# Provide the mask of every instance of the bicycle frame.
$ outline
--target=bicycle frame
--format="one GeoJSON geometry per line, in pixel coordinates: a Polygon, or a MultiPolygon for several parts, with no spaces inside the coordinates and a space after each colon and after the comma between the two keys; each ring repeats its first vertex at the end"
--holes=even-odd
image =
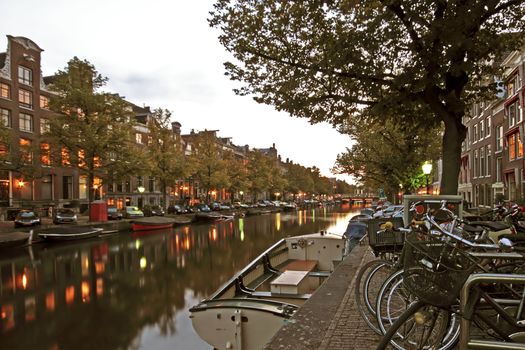
{"type": "MultiPolygon", "coordinates": [[[[470,331],[471,321],[463,317],[462,316],[460,323],[460,330],[459,350],[479,349],[491,349],[514,350],[525,350],[525,344],[521,343],[512,343],[490,340],[478,340],[470,339],[470,331]]],[[[478,284],[486,282],[494,282],[520,284],[525,284],[525,275],[507,274],[484,273],[480,274],[474,274],[469,277],[462,288],[460,298],[460,314],[464,314],[465,312],[471,289],[478,284]]],[[[514,317],[507,313],[501,308],[496,307],[495,310],[505,319],[509,320],[514,317]]],[[[515,325],[519,325],[517,320],[515,325]]],[[[520,305],[521,310],[522,305],[520,305]]]]}

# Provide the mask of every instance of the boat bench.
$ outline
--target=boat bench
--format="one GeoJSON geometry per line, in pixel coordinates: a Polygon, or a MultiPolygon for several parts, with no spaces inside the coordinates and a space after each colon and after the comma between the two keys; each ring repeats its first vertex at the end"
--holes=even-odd
{"type": "Polygon", "coordinates": [[[311,288],[307,277],[311,274],[316,267],[318,262],[315,260],[293,260],[281,268],[283,272],[270,283],[271,292],[277,294],[306,294],[311,288]]]}
{"type": "Polygon", "coordinates": [[[308,286],[307,279],[308,271],[285,270],[284,272],[271,282],[271,292],[279,294],[304,294],[308,290],[308,286]]]}

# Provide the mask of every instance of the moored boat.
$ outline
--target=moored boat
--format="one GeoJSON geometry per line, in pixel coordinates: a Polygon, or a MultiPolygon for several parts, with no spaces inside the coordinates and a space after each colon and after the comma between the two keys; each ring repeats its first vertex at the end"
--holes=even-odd
{"type": "Polygon", "coordinates": [[[91,238],[99,236],[102,232],[104,228],[99,228],[80,226],[70,226],[66,227],[55,227],[38,231],[37,234],[41,239],[52,241],[67,241],[74,240],[91,238]]]}
{"type": "Polygon", "coordinates": [[[200,337],[216,349],[261,349],[285,322],[292,317],[297,309],[302,306],[342,260],[345,240],[339,235],[321,232],[307,235],[286,238],[277,242],[235,275],[212,295],[190,309],[193,326],[200,337]]]}
{"type": "Polygon", "coordinates": [[[207,222],[211,222],[223,220],[224,216],[214,212],[199,212],[195,214],[195,221],[207,222]]]}
{"type": "Polygon", "coordinates": [[[29,242],[30,233],[28,232],[8,232],[4,233],[0,233],[0,249],[3,248],[10,248],[14,247],[21,246],[28,244],[29,242]]]}
{"type": "Polygon", "coordinates": [[[133,220],[131,223],[131,227],[133,231],[146,231],[163,229],[167,229],[172,227],[177,222],[173,218],[161,217],[154,216],[156,217],[147,217],[133,220]]]}

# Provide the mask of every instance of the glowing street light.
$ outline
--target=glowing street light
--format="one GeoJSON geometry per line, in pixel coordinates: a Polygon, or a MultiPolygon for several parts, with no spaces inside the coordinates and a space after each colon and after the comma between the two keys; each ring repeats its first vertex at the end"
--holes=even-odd
{"type": "Polygon", "coordinates": [[[431,163],[427,161],[422,165],[422,170],[423,172],[426,176],[426,194],[429,194],[429,175],[431,174],[432,170],[432,163],[431,163]]]}

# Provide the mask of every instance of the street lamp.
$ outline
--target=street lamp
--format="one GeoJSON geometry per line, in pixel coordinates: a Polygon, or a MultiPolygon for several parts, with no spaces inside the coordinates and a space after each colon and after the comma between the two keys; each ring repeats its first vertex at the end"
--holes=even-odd
{"type": "Polygon", "coordinates": [[[240,190],[242,191],[239,191],[240,197],[240,201],[243,202],[243,199],[244,191],[240,190]]]}
{"type": "Polygon", "coordinates": [[[145,188],[144,186],[141,186],[137,187],[137,189],[140,194],[140,198],[139,196],[140,202],[139,208],[140,206],[142,209],[143,204],[143,200],[142,196],[143,192],[144,194],[145,188]]]}
{"type": "Polygon", "coordinates": [[[274,195],[277,202],[279,200],[279,196],[282,194],[279,192],[275,192],[274,195]]]}
{"type": "Polygon", "coordinates": [[[432,163],[426,161],[422,166],[423,173],[426,175],[426,194],[429,194],[429,175],[431,174],[432,170],[432,163]]]}

